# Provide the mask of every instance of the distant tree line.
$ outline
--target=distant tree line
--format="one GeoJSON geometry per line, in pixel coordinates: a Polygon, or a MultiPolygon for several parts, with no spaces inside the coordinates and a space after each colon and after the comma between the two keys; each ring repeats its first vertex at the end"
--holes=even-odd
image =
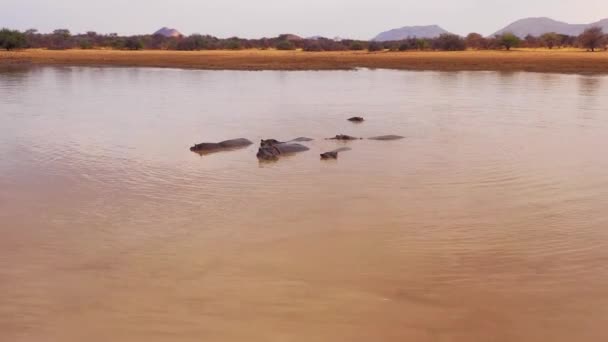
{"type": "Polygon", "coordinates": [[[7,50],[27,48],[44,48],[53,50],[102,48],[132,50],[148,49],[153,50],[220,50],[265,49],[291,50],[300,49],[311,52],[320,51],[343,51],[347,50],[390,51],[428,50],[445,51],[460,51],[468,49],[481,50],[495,50],[502,49],[509,50],[516,47],[529,48],[549,48],[578,47],[593,51],[607,48],[608,36],[598,27],[593,27],[578,36],[571,36],[554,33],[546,33],[540,36],[527,36],[522,39],[508,32],[494,37],[485,37],[477,33],[472,33],[464,37],[451,34],[443,34],[436,38],[424,39],[414,37],[402,40],[381,42],[357,40],[336,40],[324,38],[306,39],[287,34],[272,38],[246,39],[235,37],[223,39],[208,35],[193,34],[189,36],[171,37],[156,35],[119,36],[115,34],[99,34],[95,32],[89,32],[82,34],[72,34],[68,29],[59,29],[47,34],[43,34],[34,29],[23,32],[6,29],[0,30],[0,48],[7,50]]]}

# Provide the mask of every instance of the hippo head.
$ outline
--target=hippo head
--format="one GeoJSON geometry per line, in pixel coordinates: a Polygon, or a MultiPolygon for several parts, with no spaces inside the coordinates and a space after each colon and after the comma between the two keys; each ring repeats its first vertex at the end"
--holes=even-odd
{"type": "Polygon", "coordinates": [[[338,157],[338,152],[334,152],[336,151],[332,152],[328,152],[320,154],[321,159],[326,160],[333,159],[337,159],[338,157]]]}
{"type": "Polygon", "coordinates": [[[260,143],[260,146],[264,147],[271,146],[278,144],[280,144],[280,142],[274,139],[269,139],[265,140],[263,138],[260,143]]]}
{"type": "Polygon", "coordinates": [[[257,156],[259,160],[271,161],[278,160],[278,157],[280,153],[277,149],[271,146],[261,146],[258,151],[257,156]]]}
{"type": "Polygon", "coordinates": [[[195,152],[199,152],[205,149],[206,145],[207,144],[202,143],[200,144],[194,144],[191,148],[190,146],[190,151],[195,152]]]}

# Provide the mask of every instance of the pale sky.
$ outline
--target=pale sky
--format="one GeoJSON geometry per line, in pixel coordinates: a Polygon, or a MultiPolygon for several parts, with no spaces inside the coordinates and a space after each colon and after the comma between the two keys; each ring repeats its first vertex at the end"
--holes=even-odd
{"type": "Polygon", "coordinates": [[[0,0],[0,26],[23,30],[35,27],[42,32],[49,32],[57,28],[66,28],[75,33],[94,31],[101,33],[138,34],[152,33],[163,26],[173,27],[187,35],[192,33],[211,34],[222,38],[236,36],[247,38],[271,37],[283,33],[292,33],[304,36],[320,35],[330,37],[369,39],[381,31],[404,26],[438,24],[448,31],[463,35],[474,31],[488,36],[513,21],[526,17],[546,16],[554,19],[571,23],[590,23],[608,17],[608,0],[578,0],[574,1],[552,0],[461,0],[455,1],[437,0],[220,0],[12,0],[0,0]]]}

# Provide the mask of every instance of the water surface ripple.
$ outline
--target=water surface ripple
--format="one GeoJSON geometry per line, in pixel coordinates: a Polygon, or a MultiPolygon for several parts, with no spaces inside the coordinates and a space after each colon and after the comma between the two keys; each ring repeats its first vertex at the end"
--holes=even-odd
{"type": "Polygon", "coordinates": [[[608,161],[602,149],[608,142],[608,78],[598,76],[484,72],[333,71],[323,72],[254,72],[121,68],[48,67],[0,71],[0,326],[0,341],[485,341],[607,341],[608,301],[608,161]],[[263,138],[289,139],[302,136],[315,138],[308,152],[272,163],[258,163],[255,147],[201,157],[187,150],[194,143],[244,137],[256,142],[263,138]],[[365,137],[386,134],[406,135],[405,140],[386,142],[363,140],[346,144],[322,139],[341,133],[365,137]],[[353,148],[334,162],[320,162],[319,153],[346,145],[353,148]],[[364,124],[354,125],[345,120],[358,114],[367,118],[364,124]]]}

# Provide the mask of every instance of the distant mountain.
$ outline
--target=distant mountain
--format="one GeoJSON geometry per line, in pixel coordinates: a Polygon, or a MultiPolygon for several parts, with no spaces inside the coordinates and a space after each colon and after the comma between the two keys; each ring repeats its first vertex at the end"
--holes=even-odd
{"type": "Polygon", "coordinates": [[[167,37],[178,37],[183,35],[178,31],[176,29],[165,27],[163,27],[154,33],[154,35],[161,35],[167,37]]]}
{"type": "Polygon", "coordinates": [[[431,25],[427,26],[408,26],[383,32],[379,34],[371,40],[378,41],[390,41],[401,40],[414,37],[419,38],[435,38],[442,34],[449,32],[440,27],[436,25],[431,25]]]}
{"type": "Polygon", "coordinates": [[[552,32],[574,36],[581,34],[586,28],[594,26],[599,26],[603,28],[605,32],[608,32],[608,18],[591,24],[571,24],[564,22],[558,21],[545,17],[540,17],[538,18],[527,18],[519,20],[496,32],[494,35],[504,34],[502,33],[510,32],[522,38],[528,35],[539,36],[545,33],[552,32]]]}
{"type": "Polygon", "coordinates": [[[286,40],[291,41],[299,41],[303,40],[303,38],[297,35],[293,34],[282,34],[278,37],[280,37],[286,40]]]}
{"type": "Polygon", "coordinates": [[[333,38],[328,38],[323,36],[317,35],[315,36],[307,37],[304,39],[311,40],[318,40],[323,39],[332,40],[338,42],[343,40],[341,37],[337,36],[333,38]]]}
{"type": "Polygon", "coordinates": [[[588,27],[598,26],[602,28],[604,32],[604,33],[608,33],[608,18],[600,20],[600,21],[589,24],[588,27]]]}

